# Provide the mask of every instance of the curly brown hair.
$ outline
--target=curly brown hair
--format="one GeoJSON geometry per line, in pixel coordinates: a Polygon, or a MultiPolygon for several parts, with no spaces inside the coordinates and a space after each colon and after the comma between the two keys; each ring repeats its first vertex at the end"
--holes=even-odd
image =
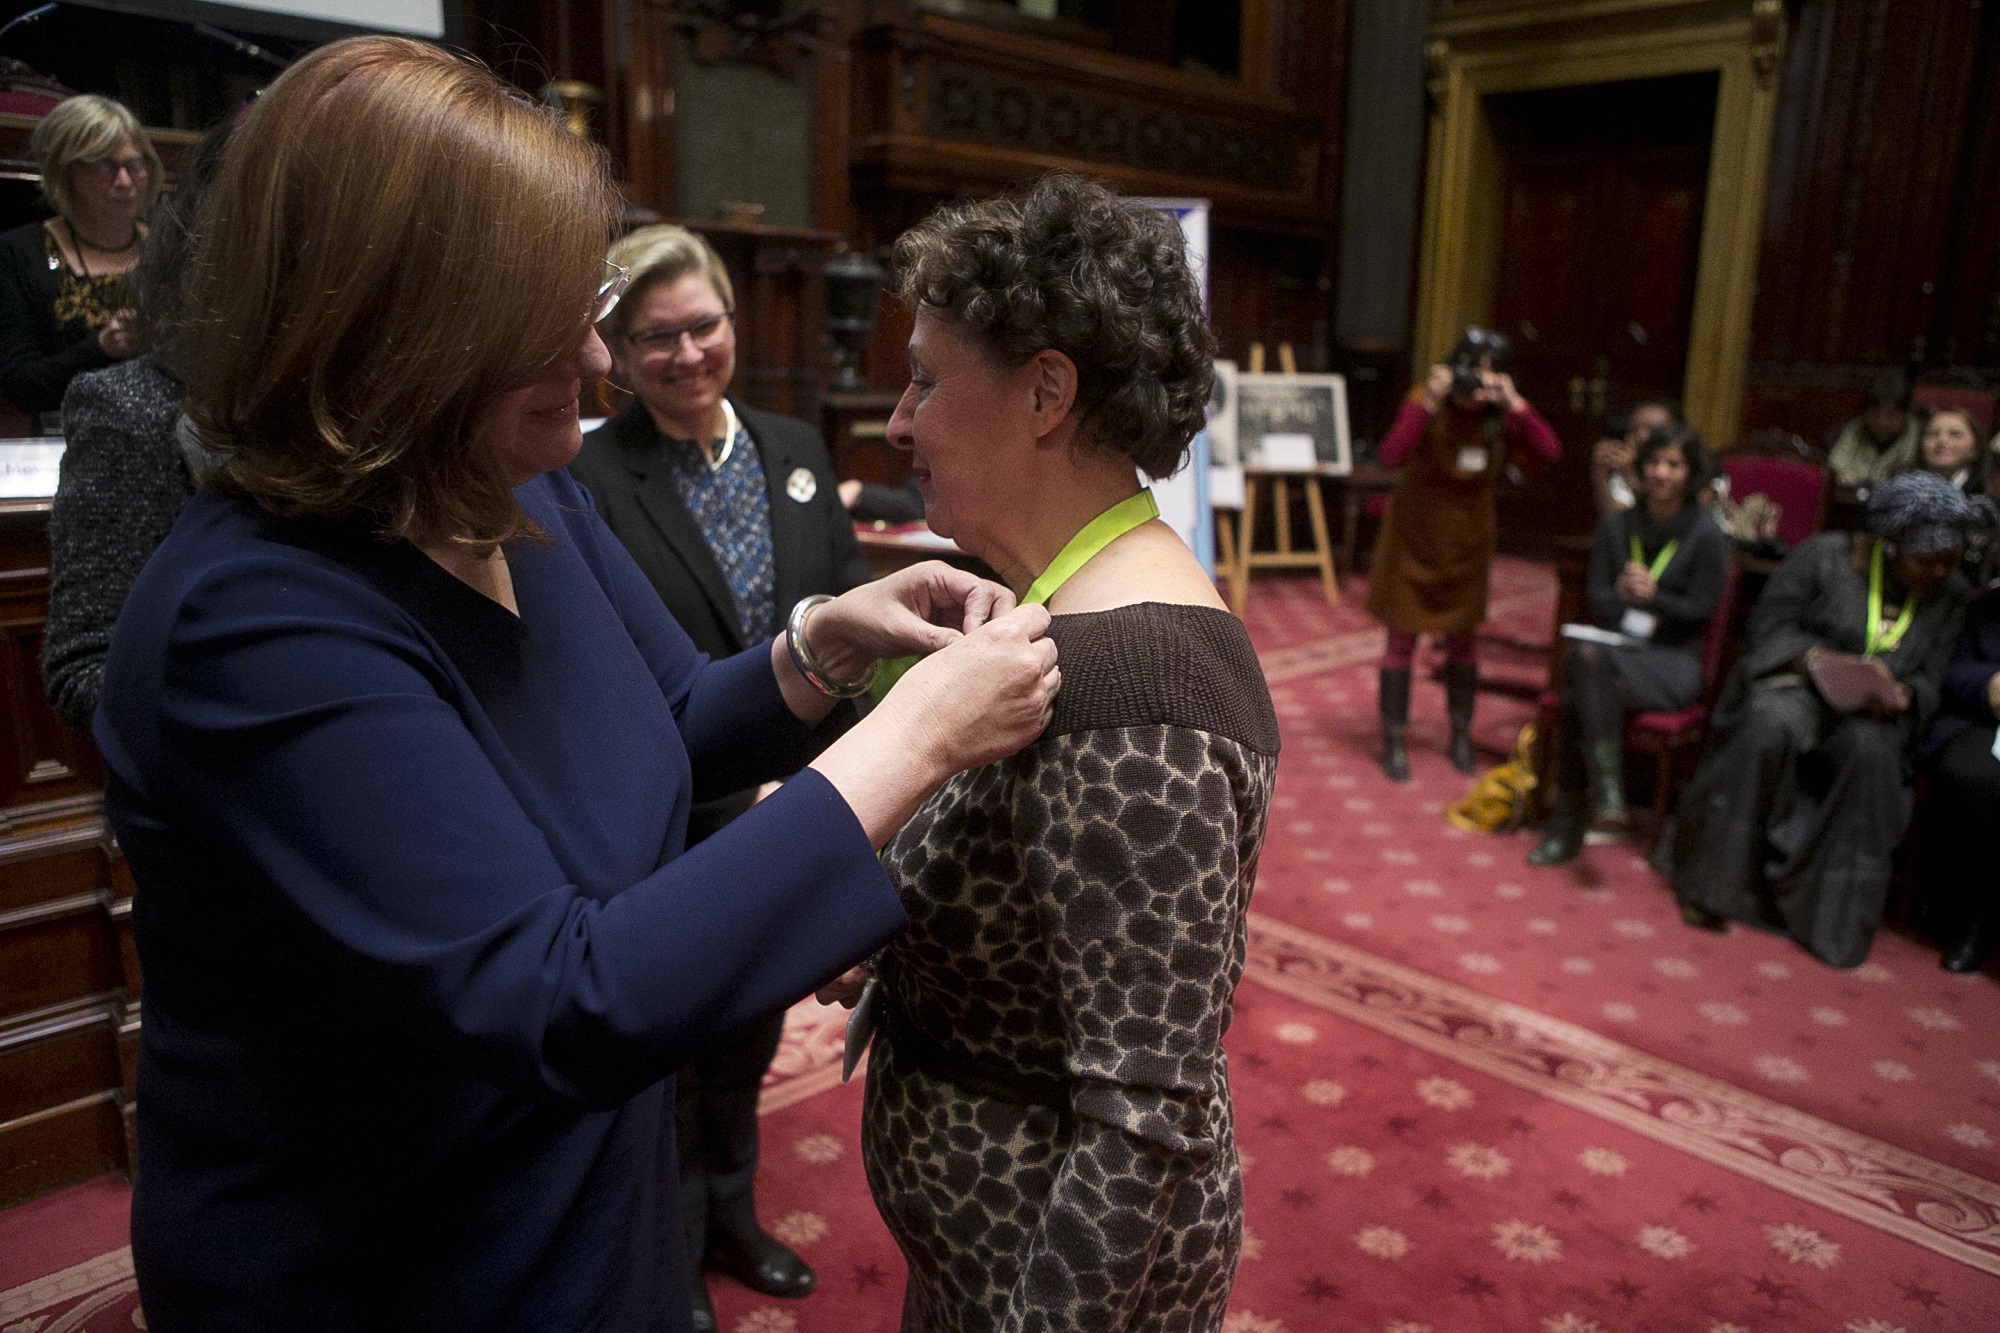
{"type": "Polygon", "coordinates": [[[1043,349],[1063,352],[1077,367],[1077,439],[1086,448],[1122,453],[1150,477],[1163,478],[1181,467],[1193,435],[1203,427],[1212,385],[1214,344],[1187,260],[1182,232],[1172,216],[1118,196],[1099,182],[1054,173],[1009,196],[945,206],[897,240],[895,251],[898,295],[913,307],[940,316],[977,339],[1002,364],[1015,368],[1043,349]]]}

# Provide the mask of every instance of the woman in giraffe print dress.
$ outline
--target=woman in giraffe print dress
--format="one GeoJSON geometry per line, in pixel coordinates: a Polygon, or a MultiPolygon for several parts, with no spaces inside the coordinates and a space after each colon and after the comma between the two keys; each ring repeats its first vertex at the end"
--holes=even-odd
{"type": "Polygon", "coordinates": [[[1091,183],[1051,177],[1018,196],[943,210],[899,242],[900,290],[915,312],[911,382],[890,424],[890,442],[909,451],[931,527],[987,561],[1024,600],[1047,600],[1065,679],[1050,727],[1015,759],[960,775],[924,805],[884,854],[913,926],[880,957],[863,1151],[873,1197],[910,1264],[902,1328],[933,1333],[1033,1330],[1217,1330],[1241,1244],[1241,1192],[1222,1043],[1244,957],[1244,923],[1277,757],[1276,718],[1248,636],[1178,537],[1158,520],[1136,473],[1162,478],[1181,466],[1209,395],[1211,342],[1176,224],[1091,183]]]}

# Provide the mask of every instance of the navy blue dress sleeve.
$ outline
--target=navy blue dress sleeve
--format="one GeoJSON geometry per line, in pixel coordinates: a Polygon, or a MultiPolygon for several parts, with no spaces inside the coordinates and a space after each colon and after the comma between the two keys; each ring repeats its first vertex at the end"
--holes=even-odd
{"type": "MultiPolygon", "coordinates": [[[[408,574],[439,602],[424,620],[338,562],[253,546],[207,566],[188,583],[167,625],[134,624],[134,652],[154,628],[165,630],[156,700],[124,690],[99,734],[131,800],[179,828],[175,852],[204,844],[243,891],[276,899],[302,945],[380,1019],[474,1051],[496,1081],[610,1106],[683,1064],[704,1037],[791,1002],[901,928],[904,916],[852,811],[824,779],[804,772],[726,836],[680,855],[694,764],[729,769],[731,737],[773,730],[804,737],[755,652],[712,664],[695,652],[626,560],[597,560],[618,618],[590,615],[591,594],[562,568],[571,527],[551,550],[514,561],[520,621],[417,556],[408,574]],[[665,696],[687,748],[657,705],[644,706],[649,686],[665,696]]],[[[129,847],[143,886],[157,848],[142,834],[129,847]]]]}

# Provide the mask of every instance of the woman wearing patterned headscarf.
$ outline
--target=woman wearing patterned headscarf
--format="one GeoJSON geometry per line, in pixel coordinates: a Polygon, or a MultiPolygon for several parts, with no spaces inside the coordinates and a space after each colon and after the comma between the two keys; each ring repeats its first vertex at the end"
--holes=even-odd
{"type": "Polygon", "coordinates": [[[1851,968],[1865,959],[1885,901],[1892,855],[1911,814],[1910,759],[1913,744],[1939,706],[1941,680],[1963,621],[1969,588],[1955,570],[1967,535],[1979,513],[1948,481],[1912,471],[1879,484],[1869,498],[1866,534],[1823,533],[1796,547],[1775,572],[1752,614],[1742,656],[1716,713],[1711,746],[1678,807],[1676,827],[1660,846],[1686,921],[1703,929],[1724,930],[1730,917],[1786,933],[1828,964],[1851,968]]]}

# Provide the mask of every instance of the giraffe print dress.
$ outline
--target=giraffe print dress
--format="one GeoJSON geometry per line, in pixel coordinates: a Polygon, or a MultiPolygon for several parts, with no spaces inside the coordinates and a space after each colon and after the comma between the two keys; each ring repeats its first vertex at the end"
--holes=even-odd
{"type": "Polygon", "coordinates": [[[1065,679],[1049,729],[1013,759],[962,774],[937,791],[892,843],[884,859],[913,925],[878,961],[884,1015],[869,1061],[863,1157],[875,1201],[910,1266],[901,1327],[908,1333],[1134,1330],[1204,1333],[1220,1328],[1240,1246],[1242,1204],[1222,1043],[1244,959],[1245,918],[1277,764],[1277,723],[1254,652],[1239,620],[1215,608],[1147,603],[1052,621],[1065,679]]]}

